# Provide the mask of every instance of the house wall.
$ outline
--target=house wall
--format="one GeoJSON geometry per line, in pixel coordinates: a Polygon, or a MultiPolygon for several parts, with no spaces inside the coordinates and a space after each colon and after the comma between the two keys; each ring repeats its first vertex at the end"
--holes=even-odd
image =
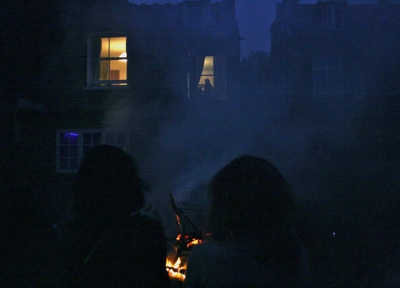
{"type": "Polygon", "coordinates": [[[376,4],[368,4],[360,5],[337,1],[322,1],[315,4],[291,4],[284,1],[277,6],[276,18],[271,27],[271,62],[274,82],[280,92],[287,96],[292,106],[292,111],[301,115],[318,114],[324,115],[334,102],[338,102],[353,105],[371,97],[381,97],[385,94],[398,93],[393,77],[399,80],[398,67],[400,60],[399,54],[400,42],[400,17],[399,19],[400,6],[389,2],[380,2],[376,4]],[[329,99],[317,99],[313,94],[313,58],[327,55],[336,55],[342,59],[343,90],[329,99]],[[337,9],[343,9],[343,29],[330,30],[324,27],[324,9],[334,2],[337,9]]]}
{"type": "MultiPolygon", "coordinates": [[[[70,1],[54,1],[54,8],[60,16],[54,18],[50,29],[56,31],[58,41],[47,41],[40,57],[40,72],[35,74],[35,99],[44,109],[17,110],[17,122],[12,122],[14,108],[7,109],[7,124],[2,125],[2,135],[10,139],[2,166],[3,175],[13,175],[2,177],[2,187],[11,181],[21,186],[27,186],[38,193],[47,193],[52,212],[65,208],[64,203],[73,175],[56,173],[56,131],[60,129],[97,129],[110,127],[115,116],[121,116],[112,108],[119,105],[131,114],[132,126],[138,130],[136,147],[145,154],[151,143],[151,132],[155,136],[158,131],[159,122],[181,114],[196,112],[195,101],[187,102],[187,79],[188,55],[215,53],[225,55],[227,60],[227,72],[228,94],[233,93],[235,72],[240,60],[239,32],[234,13],[234,1],[225,1],[214,3],[203,1],[186,1],[176,4],[135,5],[126,1],[105,0],[83,1],[74,0],[70,1]],[[128,41],[127,45],[128,61],[128,89],[87,89],[87,66],[88,34],[105,31],[113,31],[126,33],[128,41]],[[15,145],[15,123],[19,125],[20,144],[15,145]],[[184,105],[190,108],[185,110],[184,105]]],[[[214,108],[217,115],[219,109],[224,109],[219,102],[214,108]]]]}

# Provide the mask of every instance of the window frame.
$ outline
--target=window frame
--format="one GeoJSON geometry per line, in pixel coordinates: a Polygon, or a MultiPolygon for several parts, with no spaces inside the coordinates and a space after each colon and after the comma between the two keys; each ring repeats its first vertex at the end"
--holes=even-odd
{"type": "Polygon", "coordinates": [[[127,131],[121,130],[87,129],[61,129],[56,131],[56,173],[68,174],[77,172],[82,158],[85,152],[97,145],[103,144],[107,144],[115,146],[123,150],[129,154],[132,150],[133,135],[127,131]],[[64,134],[69,134],[67,143],[61,143],[61,136],[64,134]],[[77,137],[76,141],[70,145],[70,137],[72,133],[77,137]],[[100,137],[98,141],[93,141],[93,135],[98,133],[100,137]],[[91,141],[85,141],[85,134],[91,134],[91,141]],[[70,152],[73,144],[75,147],[71,156],[70,152]],[[70,160],[76,162],[72,168],[70,160]],[[64,156],[66,146],[68,151],[66,156],[64,156]],[[66,161],[67,165],[62,165],[62,161],[66,161]],[[64,146],[64,152],[62,150],[64,146]]]}
{"type": "MultiPolygon", "coordinates": [[[[99,33],[92,33],[88,35],[87,40],[87,80],[86,89],[124,89],[128,88],[128,78],[129,76],[128,71],[129,55],[127,46],[128,41],[128,37],[126,33],[120,32],[101,32],[99,33]],[[96,80],[94,76],[94,68],[96,62],[107,61],[116,61],[118,60],[126,62],[126,79],[122,80],[96,80]],[[101,57],[99,54],[99,57],[94,57],[94,42],[99,40],[102,38],[116,38],[119,37],[125,37],[125,49],[126,57],[101,57]]],[[[109,63],[109,67],[111,66],[109,63]]]]}

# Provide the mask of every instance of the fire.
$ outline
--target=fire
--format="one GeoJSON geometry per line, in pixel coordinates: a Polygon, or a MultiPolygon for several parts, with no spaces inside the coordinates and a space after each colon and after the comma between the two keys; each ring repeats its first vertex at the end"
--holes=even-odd
{"type": "Polygon", "coordinates": [[[176,260],[171,260],[171,256],[167,258],[166,263],[166,269],[171,279],[175,279],[180,281],[184,281],[187,263],[188,255],[189,257],[190,251],[194,245],[202,244],[202,240],[184,235],[183,237],[179,233],[176,238],[176,243],[180,243],[182,246],[176,246],[175,249],[177,253],[176,260]]]}
{"type": "Polygon", "coordinates": [[[179,280],[183,281],[185,278],[184,269],[185,271],[186,265],[182,266],[182,262],[181,257],[178,257],[178,258],[175,263],[172,263],[171,260],[167,259],[166,264],[166,269],[168,273],[170,278],[178,279],[179,280]]]}
{"type": "Polygon", "coordinates": [[[179,242],[179,241],[185,243],[186,243],[186,247],[187,249],[191,249],[193,245],[202,244],[202,240],[200,239],[195,238],[191,238],[187,235],[184,235],[182,240],[181,238],[182,238],[181,234],[178,234],[176,238],[176,241],[179,242]]]}
{"type": "Polygon", "coordinates": [[[197,229],[184,212],[184,211],[176,206],[173,196],[170,194],[171,207],[175,214],[176,222],[179,227],[180,232],[177,236],[174,243],[172,245],[174,249],[166,260],[166,269],[171,279],[184,282],[185,276],[188,258],[191,251],[194,245],[202,244],[201,235],[201,231],[197,229]],[[189,234],[183,225],[182,218],[192,226],[192,230],[189,234]]]}

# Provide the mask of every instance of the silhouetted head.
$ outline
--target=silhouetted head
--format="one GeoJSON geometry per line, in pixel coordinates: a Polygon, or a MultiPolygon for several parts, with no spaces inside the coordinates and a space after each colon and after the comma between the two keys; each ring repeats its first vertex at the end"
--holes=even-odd
{"type": "Polygon", "coordinates": [[[209,192],[210,207],[209,212],[209,217],[206,230],[212,234],[213,239],[218,240],[226,239],[230,235],[239,235],[250,231],[263,233],[268,230],[277,228],[279,231],[279,226],[287,225],[293,206],[293,202],[290,188],[282,175],[275,166],[266,160],[261,158],[246,155],[237,158],[217,172],[210,183],[209,192]]]}
{"type": "Polygon", "coordinates": [[[142,181],[139,176],[133,158],[120,149],[109,145],[99,145],[84,154],[73,186],[73,194],[74,208],[77,216],[83,220],[94,221],[108,219],[112,220],[127,215],[143,207],[144,203],[144,195],[142,191],[142,181]]]}

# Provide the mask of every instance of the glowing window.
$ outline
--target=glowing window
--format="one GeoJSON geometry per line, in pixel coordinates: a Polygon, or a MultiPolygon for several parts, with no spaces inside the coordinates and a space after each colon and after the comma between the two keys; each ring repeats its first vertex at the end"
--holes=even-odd
{"type": "Polygon", "coordinates": [[[192,95],[189,94],[189,98],[209,97],[216,98],[226,98],[226,64],[225,57],[219,56],[213,56],[209,55],[202,57],[197,57],[196,62],[196,70],[191,72],[196,76],[190,79],[194,80],[194,85],[191,87],[192,95]]]}
{"type": "Polygon", "coordinates": [[[212,56],[205,56],[204,59],[202,70],[200,77],[200,79],[198,83],[199,87],[201,87],[203,92],[207,92],[211,91],[214,86],[214,57],[212,56]]]}
{"type": "Polygon", "coordinates": [[[115,37],[102,37],[90,36],[88,46],[88,87],[115,86],[127,85],[127,70],[128,56],[126,50],[126,37],[121,36],[115,37]]]}

